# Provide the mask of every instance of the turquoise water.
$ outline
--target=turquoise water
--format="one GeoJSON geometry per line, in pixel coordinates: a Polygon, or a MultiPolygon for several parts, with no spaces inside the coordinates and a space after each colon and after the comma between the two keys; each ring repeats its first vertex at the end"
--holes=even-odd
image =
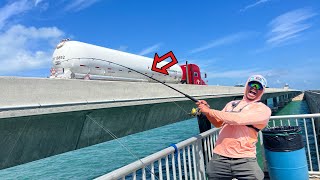
{"type": "MultiPolygon", "coordinates": [[[[3,170],[0,170],[0,179],[81,179],[91,179],[100,176],[129,163],[137,160],[116,141],[114,140],[85,148],[35,161],[3,170]]],[[[192,136],[199,134],[198,126],[195,118],[181,122],[172,124],[158,128],[124,137],[119,139],[121,143],[131,150],[134,154],[140,158],[144,157],[169,146],[174,143],[176,143],[189,138],[192,136]]],[[[289,104],[277,113],[277,115],[292,114],[302,114],[309,113],[307,105],[305,101],[297,101],[289,103],[289,104]]]]}
{"type": "MultiPolygon", "coordinates": [[[[137,160],[116,141],[114,140],[85,148],[46,158],[10,168],[0,170],[0,179],[75,179],[91,179],[105,174],[113,170],[128,164],[137,160]]],[[[120,138],[119,141],[127,147],[135,155],[141,158],[163,149],[173,144],[189,138],[192,136],[199,134],[198,126],[196,118],[188,120],[139,133],[120,138]]]]}
{"type": "Polygon", "coordinates": [[[302,114],[306,114],[310,113],[308,106],[306,101],[292,101],[278,112],[274,115],[287,115],[302,114]]]}

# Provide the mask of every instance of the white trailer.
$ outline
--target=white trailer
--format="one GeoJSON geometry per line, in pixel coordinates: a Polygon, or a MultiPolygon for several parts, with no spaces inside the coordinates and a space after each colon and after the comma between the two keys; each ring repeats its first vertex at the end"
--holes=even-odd
{"type": "MultiPolygon", "coordinates": [[[[53,54],[52,63],[51,74],[50,78],[67,78],[104,80],[123,81],[153,81],[147,77],[122,67],[111,63],[110,62],[116,63],[133,69],[164,82],[171,83],[180,83],[182,76],[182,68],[177,64],[168,69],[169,75],[166,75],[152,71],[151,70],[153,59],[151,58],[141,56],[107,48],[76,41],[62,40],[57,46],[53,54]]],[[[157,67],[160,68],[169,62],[161,61],[157,67]]]]}

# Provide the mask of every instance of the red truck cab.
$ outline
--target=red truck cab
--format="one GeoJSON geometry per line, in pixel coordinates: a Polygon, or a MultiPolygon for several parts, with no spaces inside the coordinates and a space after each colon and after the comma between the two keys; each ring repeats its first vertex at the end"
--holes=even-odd
{"type": "MultiPolygon", "coordinates": [[[[201,78],[201,74],[200,69],[196,64],[185,64],[180,66],[182,70],[183,74],[182,75],[181,83],[193,84],[200,85],[206,85],[206,82],[201,78]],[[186,73],[187,72],[189,73],[186,73]]],[[[206,78],[206,74],[204,75],[205,77],[203,78],[206,78]]]]}

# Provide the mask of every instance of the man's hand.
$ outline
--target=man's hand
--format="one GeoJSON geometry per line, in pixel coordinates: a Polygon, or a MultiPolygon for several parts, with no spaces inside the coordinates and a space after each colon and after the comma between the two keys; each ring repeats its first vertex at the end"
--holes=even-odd
{"type": "Polygon", "coordinates": [[[201,112],[205,114],[205,115],[209,114],[211,110],[210,107],[207,102],[203,100],[199,100],[196,104],[198,107],[200,111],[201,112]]]}
{"type": "Polygon", "coordinates": [[[202,112],[215,127],[220,127],[222,126],[224,122],[222,120],[218,119],[212,115],[214,114],[212,112],[211,114],[209,113],[213,110],[211,110],[210,107],[207,102],[203,100],[199,100],[196,104],[197,104],[199,111],[202,112]]]}

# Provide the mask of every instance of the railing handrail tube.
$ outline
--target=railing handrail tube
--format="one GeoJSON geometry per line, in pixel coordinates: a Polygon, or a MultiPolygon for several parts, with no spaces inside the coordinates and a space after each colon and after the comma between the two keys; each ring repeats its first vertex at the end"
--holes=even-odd
{"type": "MultiPolygon", "coordinates": [[[[147,165],[148,165],[154,162],[158,159],[162,158],[171,154],[175,151],[174,147],[169,147],[164,149],[144,158],[140,160],[138,160],[132,163],[118,169],[102,176],[101,176],[96,179],[112,179],[112,178],[124,176],[130,174],[130,172],[133,172],[139,170],[142,166],[147,165]],[[143,164],[141,162],[142,160],[143,164]]],[[[208,136],[214,132],[219,130],[218,128],[214,128],[195,136],[194,136],[190,138],[176,144],[176,147],[179,149],[196,142],[198,140],[200,140],[208,136]]]]}
{"type": "Polygon", "coordinates": [[[272,116],[271,115],[270,120],[282,119],[295,118],[309,118],[316,117],[320,117],[320,113],[314,113],[316,114],[311,114],[295,115],[290,115],[272,116]]]}
{"type": "Polygon", "coordinates": [[[172,147],[168,147],[151,155],[144,158],[136,161],[120,168],[116,170],[104,175],[97,178],[95,179],[113,179],[117,177],[120,177],[125,176],[140,169],[144,166],[156,161],[156,160],[161,158],[169,154],[173,153],[175,149],[172,147]],[[142,160],[143,164],[141,162],[142,160]]]}

